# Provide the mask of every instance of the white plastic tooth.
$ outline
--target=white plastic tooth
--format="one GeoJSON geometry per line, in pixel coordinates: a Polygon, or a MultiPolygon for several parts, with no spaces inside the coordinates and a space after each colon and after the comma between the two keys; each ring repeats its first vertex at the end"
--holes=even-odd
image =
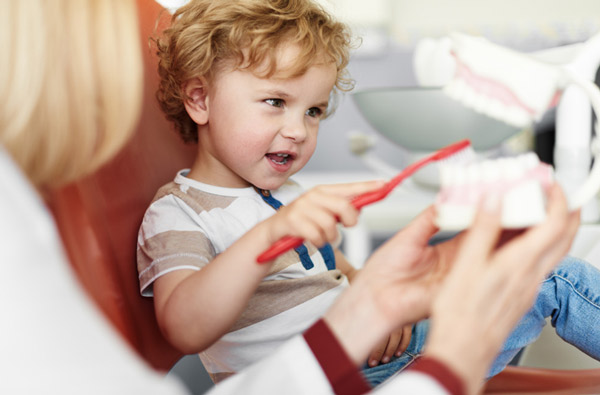
{"type": "Polygon", "coordinates": [[[469,165],[468,165],[466,170],[467,174],[467,181],[469,185],[471,185],[478,184],[481,178],[480,176],[480,172],[479,165],[477,164],[471,164],[469,165]]]}
{"type": "Polygon", "coordinates": [[[507,158],[503,160],[502,167],[502,172],[506,180],[515,180],[521,177],[524,171],[522,167],[517,158],[507,158]]]}
{"type": "Polygon", "coordinates": [[[460,186],[463,186],[467,184],[467,173],[465,167],[456,165],[454,173],[454,179],[453,177],[454,185],[460,186]]]}
{"type": "Polygon", "coordinates": [[[444,164],[439,167],[440,181],[440,185],[442,188],[447,187],[453,185],[453,166],[449,164],[444,164]]]}
{"type": "Polygon", "coordinates": [[[444,89],[449,96],[458,101],[461,101],[463,96],[466,89],[468,89],[466,83],[459,79],[453,79],[444,89]]]}
{"type": "Polygon", "coordinates": [[[484,160],[481,165],[481,172],[482,180],[486,183],[494,183],[500,179],[500,174],[499,167],[495,161],[489,160],[484,160]]]}
{"type": "Polygon", "coordinates": [[[531,121],[530,116],[522,109],[515,106],[511,106],[506,109],[504,120],[509,124],[516,127],[521,128],[527,126],[531,121]]]}
{"type": "Polygon", "coordinates": [[[488,105],[486,109],[486,114],[495,119],[499,120],[503,120],[503,117],[506,110],[506,106],[501,103],[500,101],[494,99],[490,99],[492,100],[489,100],[488,105]]]}
{"type": "Polygon", "coordinates": [[[525,127],[530,124],[532,119],[529,113],[528,113],[524,110],[520,108],[518,108],[515,117],[517,121],[516,122],[516,126],[523,127],[525,127]]]}
{"type": "Polygon", "coordinates": [[[473,105],[473,107],[476,112],[488,115],[488,111],[489,99],[486,97],[479,94],[475,94],[475,99],[473,105]]]}
{"type": "Polygon", "coordinates": [[[530,169],[534,168],[538,166],[540,162],[538,157],[535,153],[531,152],[530,152],[520,156],[521,160],[521,162],[526,169],[530,169]]]}
{"type": "Polygon", "coordinates": [[[476,104],[478,100],[478,98],[476,92],[470,87],[466,87],[466,89],[464,90],[462,99],[461,99],[465,106],[475,109],[476,104]]]}

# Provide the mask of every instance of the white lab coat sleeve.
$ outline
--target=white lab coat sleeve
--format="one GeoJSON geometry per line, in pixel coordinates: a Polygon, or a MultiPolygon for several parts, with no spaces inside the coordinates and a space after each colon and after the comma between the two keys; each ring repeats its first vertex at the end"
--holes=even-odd
{"type": "Polygon", "coordinates": [[[207,395],[259,394],[277,394],[284,393],[288,395],[325,394],[332,394],[333,390],[325,374],[308,345],[302,336],[298,335],[280,347],[276,352],[213,387],[207,395]]]}
{"type": "Polygon", "coordinates": [[[399,374],[373,390],[371,390],[358,370],[345,353],[323,320],[319,320],[302,336],[298,336],[289,341],[268,357],[214,387],[208,395],[255,394],[287,393],[285,394],[325,394],[358,395],[369,392],[381,395],[396,394],[411,394],[415,393],[437,395],[462,393],[462,384],[447,367],[432,358],[424,358],[414,367],[399,374]]]}
{"type": "MultiPolygon", "coordinates": [[[[207,395],[264,394],[274,394],[285,393],[291,395],[322,394],[334,394],[333,390],[326,376],[308,345],[302,336],[297,336],[278,349],[275,353],[250,367],[213,387],[207,395]]],[[[443,385],[429,374],[418,371],[407,370],[372,391],[373,394],[382,395],[416,394],[431,395],[443,395],[450,394],[443,385]]]]}
{"type": "Polygon", "coordinates": [[[373,392],[379,395],[419,394],[424,395],[444,395],[451,394],[442,384],[429,374],[417,371],[413,371],[409,369],[394,377],[378,387],[373,392]]]}

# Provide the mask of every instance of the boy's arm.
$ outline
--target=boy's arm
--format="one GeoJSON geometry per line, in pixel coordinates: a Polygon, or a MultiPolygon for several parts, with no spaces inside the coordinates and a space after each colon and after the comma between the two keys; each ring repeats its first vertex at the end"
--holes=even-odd
{"type": "Polygon", "coordinates": [[[258,224],[222,253],[216,256],[211,263],[199,270],[177,270],[160,276],[154,283],[154,305],[158,323],[166,338],[184,353],[197,353],[208,347],[225,333],[240,315],[262,279],[269,272],[270,264],[257,264],[255,260],[258,255],[271,244],[266,227],[270,226],[267,221],[258,224]]]}
{"type": "Polygon", "coordinates": [[[347,259],[344,255],[338,248],[334,248],[334,254],[336,262],[336,266],[347,278],[350,283],[354,277],[359,271],[359,270],[354,267],[347,259]]]}
{"type": "MultiPolygon", "coordinates": [[[[287,206],[283,207],[274,215],[254,227],[200,270],[179,270],[164,274],[155,281],[153,286],[155,310],[158,322],[166,338],[175,346],[185,353],[197,353],[207,348],[228,331],[243,311],[262,279],[268,274],[271,264],[257,264],[256,257],[280,238],[287,235],[302,237],[316,245],[335,239],[337,218],[344,226],[352,226],[357,222],[358,212],[351,204],[349,198],[381,186],[381,181],[315,187],[287,206]]],[[[346,262],[345,270],[352,270],[351,266],[346,262]]]]}

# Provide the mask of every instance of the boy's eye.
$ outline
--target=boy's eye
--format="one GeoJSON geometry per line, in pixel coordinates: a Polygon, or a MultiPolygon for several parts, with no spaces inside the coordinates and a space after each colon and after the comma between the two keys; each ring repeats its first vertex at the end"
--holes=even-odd
{"type": "Polygon", "coordinates": [[[270,105],[274,107],[279,107],[277,108],[283,107],[284,103],[285,102],[281,99],[266,99],[265,102],[270,105]]]}
{"type": "Polygon", "coordinates": [[[306,115],[317,118],[321,116],[323,112],[320,108],[316,107],[311,107],[313,108],[309,108],[306,112],[306,115]]]}

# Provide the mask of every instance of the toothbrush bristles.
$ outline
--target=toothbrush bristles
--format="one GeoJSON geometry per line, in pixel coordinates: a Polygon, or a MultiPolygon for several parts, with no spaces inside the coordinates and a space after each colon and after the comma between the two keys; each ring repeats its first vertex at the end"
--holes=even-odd
{"type": "Polygon", "coordinates": [[[440,164],[456,163],[457,164],[468,164],[473,163],[476,159],[476,154],[471,144],[469,144],[453,154],[446,157],[441,158],[439,161],[440,164]]]}

